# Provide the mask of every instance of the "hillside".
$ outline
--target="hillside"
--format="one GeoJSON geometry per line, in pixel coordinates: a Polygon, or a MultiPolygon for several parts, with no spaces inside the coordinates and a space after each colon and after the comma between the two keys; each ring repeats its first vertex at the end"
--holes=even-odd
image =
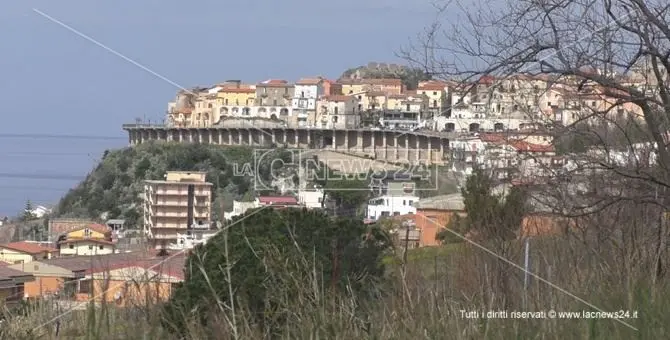
{"type": "MultiPolygon", "coordinates": [[[[127,225],[135,227],[141,217],[143,180],[161,180],[167,170],[207,171],[207,180],[214,184],[215,208],[223,203],[226,208],[230,207],[234,199],[240,199],[254,189],[253,176],[234,176],[234,164],[239,163],[238,169],[242,169],[242,163],[254,164],[252,149],[243,147],[225,147],[207,145],[168,143],[146,143],[135,147],[105,152],[101,162],[76,188],[71,190],[59,201],[54,217],[117,218],[126,219],[127,225]]],[[[261,178],[270,178],[269,166],[262,166],[259,170],[261,178]]],[[[271,159],[282,154],[282,150],[277,150],[275,155],[264,159],[271,159]]],[[[216,218],[220,209],[214,208],[213,212],[216,218]]]]}
{"type": "Polygon", "coordinates": [[[410,90],[416,89],[417,86],[420,81],[430,80],[431,76],[420,69],[408,67],[404,65],[370,62],[368,65],[351,68],[343,72],[339,79],[347,79],[360,78],[377,79],[386,78],[401,79],[404,85],[410,90]]]}

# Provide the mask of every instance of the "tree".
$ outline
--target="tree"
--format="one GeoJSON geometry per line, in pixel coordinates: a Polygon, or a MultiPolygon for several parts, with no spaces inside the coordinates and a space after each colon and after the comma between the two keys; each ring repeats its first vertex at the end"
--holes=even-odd
{"type": "Polygon", "coordinates": [[[31,201],[27,199],[24,210],[22,214],[22,220],[24,221],[28,221],[32,220],[36,218],[35,214],[33,212],[34,207],[31,201]]]}
{"type": "MultiPolygon", "coordinates": [[[[527,198],[525,192],[518,187],[512,187],[508,193],[493,194],[494,182],[482,169],[477,169],[466,179],[466,184],[461,190],[464,201],[466,217],[457,216],[449,222],[447,228],[463,235],[476,235],[478,239],[493,241],[498,243],[507,242],[516,238],[526,211],[527,198]]],[[[463,239],[453,236],[448,230],[439,232],[438,239],[445,243],[457,242],[463,239]]]]}
{"type": "Polygon", "coordinates": [[[204,324],[212,322],[219,306],[215,301],[220,301],[239,310],[248,310],[265,331],[274,331],[291,307],[286,305],[285,296],[298,297],[303,286],[328,287],[334,292],[353,291],[359,299],[374,294],[374,289],[384,273],[381,257],[391,245],[388,235],[376,227],[365,226],[361,221],[350,219],[332,219],[320,211],[292,209],[276,210],[263,208],[246,213],[232,222],[236,225],[216,235],[204,246],[199,246],[187,260],[185,281],[176,291],[166,309],[166,326],[177,331],[183,331],[182,323],[185,317],[197,318],[204,324]],[[322,278],[324,282],[313,282],[322,278]]]}
{"type": "Polygon", "coordinates": [[[545,178],[529,178],[536,182],[533,196],[552,212],[570,219],[562,250],[567,249],[573,259],[610,259],[598,264],[578,260],[563,268],[566,277],[587,282],[611,278],[612,288],[607,292],[625,292],[629,307],[633,302],[632,292],[638,287],[655,293],[654,284],[666,273],[670,257],[667,250],[670,234],[664,212],[670,210],[670,146],[668,137],[670,129],[670,27],[668,1],[618,0],[508,2],[505,6],[493,5],[489,2],[459,8],[455,2],[446,1],[440,12],[464,18],[445,28],[441,18],[429,28],[426,35],[402,53],[412,62],[427,69],[436,77],[461,80],[465,89],[475,94],[481,88],[489,103],[499,94],[516,95],[515,109],[540,125],[554,127],[554,136],[579,141],[565,148],[569,154],[566,167],[549,169],[545,178]],[[534,105],[529,108],[519,100],[537,100],[552,95],[552,112],[545,114],[534,105]],[[599,269],[609,266],[620,269],[620,276],[612,277],[599,269]]]}

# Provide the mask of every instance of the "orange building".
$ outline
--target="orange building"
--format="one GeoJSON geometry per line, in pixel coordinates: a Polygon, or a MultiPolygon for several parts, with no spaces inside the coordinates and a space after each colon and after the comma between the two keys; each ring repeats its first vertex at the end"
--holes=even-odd
{"type": "Polygon", "coordinates": [[[416,227],[421,231],[420,242],[420,246],[435,246],[441,244],[437,239],[437,234],[448,225],[451,220],[457,215],[465,215],[465,207],[463,202],[463,198],[461,194],[453,194],[449,195],[444,195],[426,198],[414,203],[417,210],[416,217],[416,227]]]}

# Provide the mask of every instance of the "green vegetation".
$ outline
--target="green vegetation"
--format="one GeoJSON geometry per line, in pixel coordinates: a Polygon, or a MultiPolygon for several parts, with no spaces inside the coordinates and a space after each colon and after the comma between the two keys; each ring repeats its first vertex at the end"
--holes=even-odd
{"type": "Polygon", "coordinates": [[[500,242],[504,242],[515,239],[522,222],[523,217],[525,213],[526,195],[519,187],[512,187],[508,193],[502,194],[496,194],[492,193],[494,185],[493,180],[481,170],[477,169],[472,175],[467,178],[466,184],[461,190],[467,215],[463,218],[456,214],[445,230],[438,233],[437,237],[443,244],[460,242],[464,240],[448,231],[453,230],[459,234],[475,236],[479,239],[494,240],[500,242]]]}
{"type": "MultiPolygon", "coordinates": [[[[135,147],[112,151],[106,151],[101,162],[78,187],[69,191],[61,200],[54,216],[98,218],[105,214],[110,218],[125,218],[128,226],[134,226],[141,216],[143,180],[162,180],[167,170],[202,171],[207,172],[207,180],[213,184],[215,206],[222,204],[227,208],[232,204],[232,200],[241,198],[254,190],[254,178],[250,176],[235,176],[233,164],[239,164],[239,170],[244,163],[254,164],[252,149],[243,147],[226,147],[198,144],[162,143],[144,143],[135,147]]],[[[276,155],[264,158],[265,162],[257,170],[257,175],[267,183],[271,176],[269,162],[276,157],[286,158],[287,156],[281,149],[277,149],[276,155]]],[[[213,209],[215,216],[219,213],[219,209],[213,209]]]]}
{"type": "Polygon", "coordinates": [[[378,228],[365,226],[361,221],[350,219],[333,219],[319,211],[302,209],[275,210],[262,208],[248,213],[234,220],[235,226],[219,234],[205,245],[197,248],[187,261],[187,267],[196,269],[187,272],[186,280],[177,290],[167,308],[168,317],[165,323],[176,334],[188,329],[182,321],[191,319],[198,320],[206,326],[214,321],[208,317],[216,314],[223,304],[232,309],[248,311],[254,322],[260,325],[264,333],[278,335],[292,312],[288,308],[292,297],[300,295],[298,291],[275,291],[276,287],[282,286],[283,280],[291,280],[316,275],[324,280],[325,286],[312,288],[326,292],[348,292],[361,299],[377,297],[379,292],[369,290],[376,287],[385,271],[380,259],[390,246],[390,238],[378,228]],[[214,294],[218,303],[212,303],[214,294]]]}

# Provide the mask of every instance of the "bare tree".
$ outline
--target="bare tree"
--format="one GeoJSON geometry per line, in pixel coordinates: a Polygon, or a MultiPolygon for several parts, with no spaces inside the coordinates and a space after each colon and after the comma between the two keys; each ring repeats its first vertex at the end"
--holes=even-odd
{"type": "MultiPolygon", "coordinates": [[[[401,52],[404,57],[436,78],[458,80],[468,85],[466,91],[472,92],[483,86],[490,101],[507,96],[517,100],[512,107],[554,132],[556,143],[567,147],[563,151],[569,164],[559,169],[550,169],[551,176],[543,178],[537,203],[571,219],[571,237],[576,238],[575,253],[602,258],[617,255],[620,261],[610,267],[624,270],[623,278],[650,277],[655,284],[664,273],[668,260],[667,248],[668,230],[663,212],[669,209],[670,161],[670,3],[658,0],[548,0],[460,3],[446,0],[445,5],[438,7],[439,13],[464,20],[445,20],[440,16],[417,42],[401,52]],[[525,78],[526,92],[521,91],[519,77],[525,78]],[[538,108],[538,99],[550,105],[538,108]]],[[[579,273],[584,267],[575,257],[574,267],[579,273]]]]}

